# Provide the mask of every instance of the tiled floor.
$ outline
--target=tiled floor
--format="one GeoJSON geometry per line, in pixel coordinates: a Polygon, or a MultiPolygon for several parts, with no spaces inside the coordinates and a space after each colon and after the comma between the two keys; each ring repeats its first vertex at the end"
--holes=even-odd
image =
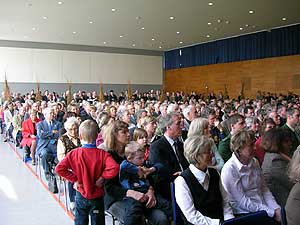
{"type": "MultiPolygon", "coordinates": [[[[43,178],[41,180],[35,173],[35,167],[31,167],[31,162],[23,163],[22,158],[22,150],[15,150],[13,144],[5,143],[0,140],[0,219],[0,225],[69,225],[74,224],[71,214],[65,209],[64,196],[61,197],[61,201],[58,200],[58,194],[53,194],[49,192],[43,178]]],[[[106,217],[106,224],[109,225],[113,223],[110,217],[106,217]]]]}

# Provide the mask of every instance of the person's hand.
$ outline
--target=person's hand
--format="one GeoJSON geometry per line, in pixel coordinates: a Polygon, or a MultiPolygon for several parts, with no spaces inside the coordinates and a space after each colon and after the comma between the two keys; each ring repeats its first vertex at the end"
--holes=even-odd
{"type": "Polygon", "coordinates": [[[77,181],[76,181],[73,186],[76,191],[80,190],[78,189],[80,188],[84,185],[81,184],[77,181]]]}
{"type": "Polygon", "coordinates": [[[181,175],[181,171],[177,171],[179,172],[176,172],[172,175],[175,176],[176,176],[176,177],[180,175],[181,175]]]}
{"type": "Polygon", "coordinates": [[[274,218],[277,222],[281,222],[281,209],[279,208],[278,207],[275,211],[274,218]]]}
{"type": "Polygon", "coordinates": [[[146,204],[147,209],[148,208],[151,208],[155,206],[157,202],[156,203],[156,198],[154,194],[154,191],[152,187],[151,186],[146,194],[147,197],[148,195],[148,200],[146,204]]]}
{"type": "Polygon", "coordinates": [[[138,168],[138,172],[137,173],[139,177],[139,178],[143,178],[144,176],[144,172],[142,167],[140,165],[138,168]]]}
{"type": "Polygon", "coordinates": [[[144,167],[142,167],[142,170],[145,178],[150,174],[156,171],[155,167],[148,168],[144,167]]]}
{"type": "Polygon", "coordinates": [[[101,177],[96,181],[95,185],[99,188],[102,188],[104,184],[105,179],[102,177],[101,177]]]}
{"type": "Polygon", "coordinates": [[[140,202],[142,202],[142,203],[147,201],[148,200],[148,196],[147,196],[143,193],[136,191],[132,190],[128,190],[126,194],[127,197],[130,197],[140,202]]]}

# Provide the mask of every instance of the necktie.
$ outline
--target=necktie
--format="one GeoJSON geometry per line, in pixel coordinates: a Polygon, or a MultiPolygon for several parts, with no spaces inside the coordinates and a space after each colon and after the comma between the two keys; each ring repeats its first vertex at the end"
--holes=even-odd
{"type": "Polygon", "coordinates": [[[205,177],[203,183],[203,188],[207,191],[209,187],[209,176],[206,172],[205,177]]]}
{"type": "Polygon", "coordinates": [[[52,122],[50,120],[49,125],[49,129],[51,132],[52,128],[52,122]]]}
{"type": "Polygon", "coordinates": [[[182,164],[183,160],[182,156],[183,157],[180,152],[178,146],[178,141],[175,141],[173,145],[175,150],[175,154],[178,161],[179,165],[181,169],[182,172],[183,170],[182,164]]]}

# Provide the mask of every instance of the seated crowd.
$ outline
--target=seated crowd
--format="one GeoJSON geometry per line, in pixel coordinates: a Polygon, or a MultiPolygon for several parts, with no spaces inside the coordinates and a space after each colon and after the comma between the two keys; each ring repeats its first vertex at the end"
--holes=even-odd
{"type": "Polygon", "coordinates": [[[14,94],[8,100],[0,99],[0,127],[4,142],[14,142],[16,146],[24,149],[26,159],[31,161],[32,165],[41,164],[50,190],[54,192],[51,181],[59,176],[67,181],[71,209],[75,211],[75,224],[88,224],[90,215],[92,224],[104,224],[104,209],[126,225],[133,224],[171,224],[173,219],[171,182],[175,185],[174,193],[177,205],[177,224],[219,225],[226,220],[264,210],[275,225],[282,220],[281,209],[285,208],[288,225],[299,225],[300,216],[297,212],[300,205],[300,128],[300,98],[295,94],[279,95],[258,92],[256,99],[245,99],[240,96],[236,99],[225,98],[222,94],[197,95],[194,91],[188,95],[181,92],[162,94],[158,91],[140,93],[136,90],[129,99],[127,92],[116,95],[113,90],[104,94],[104,100],[99,102],[96,91],[89,93],[82,91],[74,93],[71,102],[66,106],[67,92],[60,96],[54,92],[36,93],[32,91],[26,95],[14,94]]]}

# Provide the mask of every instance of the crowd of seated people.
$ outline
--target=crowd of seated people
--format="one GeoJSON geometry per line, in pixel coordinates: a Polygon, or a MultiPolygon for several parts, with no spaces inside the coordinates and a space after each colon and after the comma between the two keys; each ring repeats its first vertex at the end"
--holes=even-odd
{"type": "MultiPolygon", "coordinates": [[[[255,99],[228,99],[221,92],[217,95],[213,93],[203,94],[177,92],[171,93],[167,92],[163,95],[158,91],[153,90],[143,93],[135,90],[129,99],[128,92],[123,92],[118,95],[112,90],[104,94],[104,101],[99,101],[96,92],[77,91],[67,106],[67,93],[59,95],[55,92],[37,93],[33,90],[26,95],[14,94],[7,100],[0,98],[0,127],[4,142],[14,142],[16,146],[24,149],[27,158],[31,158],[32,165],[36,165],[38,159],[43,169],[45,178],[48,182],[56,176],[54,168],[61,161],[73,150],[81,146],[78,128],[83,121],[94,121],[98,126],[95,146],[108,152],[116,163],[122,167],[124,159],[134,172],[135,180],[131,181],[130,176],[126,175],[130,185],[124,185],[121,177],[117,176],[104,182],[105,195],[104,199],[105,209],[115,216],[126,225],[137,224],[146,219],[150,224],[170,224],[169,204],[160,205],[162,199],[170,203],[172,202],[170,184],[175,182],[175,194],[179,209],[177,224],[218,224],[225,220],[264,210],[275,223],[281,220],[280,209],[290,202],[288,196],[294,185],[300,179],[289,179],[288,170],[292,156],[297,157],[296,150],[300,143],[300,99],[296,94],[280,95],[258,92],[255,99]],[[139,183],[145,184],[143,191],[134,187],[139,183]],[[140,163],[134,162],[137,153],[140,157],[140,163]]],[[[68,181],[69,197],[73,209],[76,208],[75,201],[76,191],[73,187],[74,182],[68,181]]],[[[287,207],[287,213],[290,221],[297,221],[292,217],[298,215],[288,212],[293,207],[287,207]]]]}

